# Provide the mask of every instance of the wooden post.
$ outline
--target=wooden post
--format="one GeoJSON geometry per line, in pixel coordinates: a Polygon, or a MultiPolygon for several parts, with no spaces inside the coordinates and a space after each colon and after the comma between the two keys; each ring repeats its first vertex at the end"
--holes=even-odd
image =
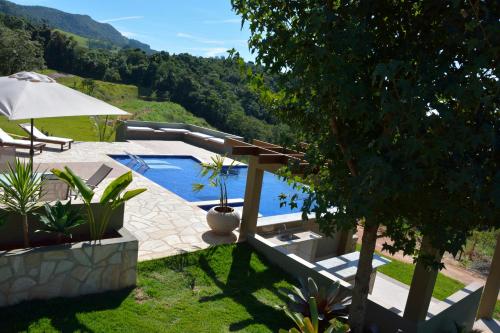
{"type": "Polygon", "coordinates": [[[490,319],[492,318],[495,306],[500,289],[500,233],[497,238],[497,242],[495,252],[493,256],[489,274],[484,288],[477,315],[477,318],[481,318],[490,319]]]}
{"type": "MultiPolygon", "coordinates": [[[[403,316],[406,319],[417,322],[418,321],[425,321],[431,300],[433,291],[438,273],[437,269],[428,268],[425,264],[418,262],[416,265],[413,275],[411,284],[403,316]]],[[[442,256],[439,252],[431,246],[428,240],[424,237],[421,245],[421,249],[425,254],[433,256],[436,261],[440,261],[442,256]]]]}
{"type": "Polygon", "coordinates": [[[258,156],[250,156],[246,185],[242,220],[239,232],[239,240],[245,240],[247,235],[251,234],[255,234],[256,231],[260,200],[264,170],[257,168],[258,162],[258,156]]]}

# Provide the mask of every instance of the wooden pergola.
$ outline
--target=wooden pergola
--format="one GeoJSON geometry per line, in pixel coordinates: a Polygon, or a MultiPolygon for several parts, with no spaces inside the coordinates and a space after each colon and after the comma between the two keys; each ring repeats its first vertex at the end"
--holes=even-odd
{"type": "Polygon", "coordinates": [[[290,165],[294,166],[293,170],[297,173],[302,173],[307,164],[303,159],[304,153],[300,152],[277,145],[254,139],[251,143],[231,138],[225,138],[225,145],[230,147],[230,154],[233,156],[247,156],[249,159],[242,220],[239,237],[241,241],[248,235],[253,235],[256,231],[263,177],[264,171],[275,172],[284,166],[290,165]]]}

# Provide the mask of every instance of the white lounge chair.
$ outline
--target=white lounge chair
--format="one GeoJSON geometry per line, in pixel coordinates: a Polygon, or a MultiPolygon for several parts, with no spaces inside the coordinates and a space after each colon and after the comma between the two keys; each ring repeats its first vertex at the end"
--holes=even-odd
{"type": "MultiPolygon", "coordinates": [[[[52,136],[48,136],[46,135],[35,127],[33,127],[33,138],[41,142],[61,145],[61,150],[63,150],[65,145],[68,145],[68,149],[71,149],[71,144],[75,141],[72,139],[52,136]]],[[[27,123],[23,123],[25,124],[19,124],[19,125],[24,131],[28,133],[28,135],[31,135],[31,124],[27,123]]]]}
{"type": "MultiPolygon", "coordinates": [[[[13,138],[7,133],[2,129],[0,127],[0,146],[7,146],[24,149],[30,149],[32,143],[28,140],[16,139],[13,138]]],[[[33,144],[33,148],[40,151],[40,153],[42,152],[44,147],[45,147],[45,143],[34,141],[33,144]]]]}

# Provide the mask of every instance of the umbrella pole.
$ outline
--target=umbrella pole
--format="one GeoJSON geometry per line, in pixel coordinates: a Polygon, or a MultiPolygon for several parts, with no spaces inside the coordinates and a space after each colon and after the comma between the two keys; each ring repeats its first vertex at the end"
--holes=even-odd
{"type": "Polygon", "coordinates": [[[31,118],[31,126],[30,131],[31,129],[30,142],[30,157],[31,167],[33,167],[34,148],[33,130],[34,126],[34,120],[35,119],[31,118]]]}

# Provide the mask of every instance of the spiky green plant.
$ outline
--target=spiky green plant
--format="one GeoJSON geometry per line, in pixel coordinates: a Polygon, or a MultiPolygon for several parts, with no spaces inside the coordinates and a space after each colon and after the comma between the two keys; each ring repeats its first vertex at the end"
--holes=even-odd
{"type": "Polygon", "coordinates": [[[71,229],[83,224],[86,222],[79,209],[73,208],[70,200],[66,204],[62,204],[59,200],[54,205],[44,204],[44,213],[34,213],[35,216],[38,216],[40,221],[44,226],[34,232],[56,233],[59,243],[62,242],[62,236],[72,237],[71,233],[71,229]]]}
{"type": "Polygon", "coordinates": [[[113,211],[129,200],[145,191],[145,187],[124,192],[132,181],[132,171],[127,172],[114,180],[107,186],[98,202],[103,206],[103,210],[100,221],[96,221],[91,205],[92,199],[94,198],[95,192],[78,176],[68,167],[65,167],[64,170],[56,169],[51,169],[52,173],[65,182],[73,189],[79,192],[82,198],[87,211],[87,216],[89,224],[89,231],[91,240],[99,240],[103,238],[111,217],[113,211]]]}
{"type": "Polygon", "coordinates": [[[314,299],[318,313],[318,317],[320,321],[320,326],[326,325],[330,320],[335,319],[346,322],[349,311],[351,300],[348,290],[342,288],[338,282],[333,283],[327,288],[317,285],[313,278],[309,277],[307,281],[301,280],[301,288],[293,287],[293,290],[285,289],[289,296],[288,309],[292,312],[296,312],[300,313],[304,316],[310,316],[310,299],[314,299]]]}
{"type": "Polygon", "coordinates": [[[41,187],[43,182],[41,178],[37,173],[38,169],[33,170],[32,161],[24,162],[17,158],[13,166],[9,164],[9,169],[0,180],[0,187],[2,190],[0,194],[0,202],[3,206],[4,210],[17,213],[21,215],[23,230],[24,247],[29,247],[29,236],[28,215],[32,213],[37,207],[37,203],[40,196],[41,187]]]}
{"type": "MultiPolygon", "coordinates": [[[[213,187],[219,187],[220,193],[219,200],[220,212],[227,212],[231,211],[228,205],[228,195],[226,182],[231,170],[234,166],[235,162],[234,160],[228,165],[224,165],[226,157],[220,155],[216,155],[211,157],[211,163],[201,163],[202,168],[200,174],[203,177],[208,177],[209,185],[213,187]]],[[[202,190],[206,185],[199,183],[194,183],[193,186],[193,191],[198,192],[202,190]]]]}
{"type": "Polygon", "coordinates": [[[348,331],[348,327],[345,325],[333,319],[328,323],[327,327],[323,328],[320,325],[318,309],[316,305],[316,301],[313,296],[308,299],[309,310],[310,316],[308,317],[303,316],[303,314],[298,312],[292,312],[287,307],[283,308],[287,316],[293,320],[297,328],[292,328],[288,330],[280,329],[278,333],[344,333],[348,331]]]}

